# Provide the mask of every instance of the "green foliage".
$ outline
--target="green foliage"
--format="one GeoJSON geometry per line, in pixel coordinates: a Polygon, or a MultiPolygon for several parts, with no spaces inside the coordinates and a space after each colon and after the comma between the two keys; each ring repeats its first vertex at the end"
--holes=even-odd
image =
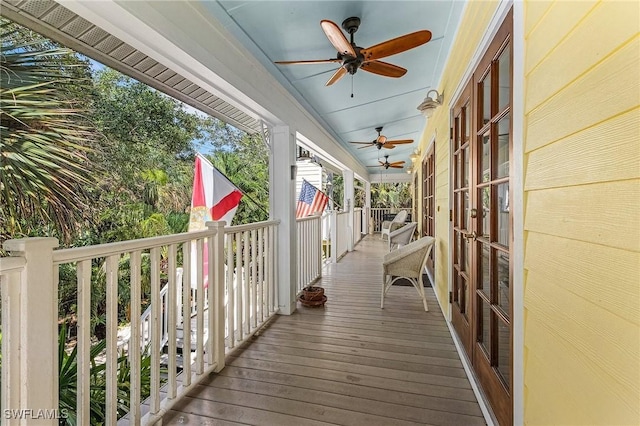
{"type": "Polygon", "coordinates": [[[0,65],[0,238],[39,234],[56,235],[69,241],[77,227],[86,224],[91,216],[90,190],[94,187],[95,180],[87,161],[95,130],[85,118],[84,104],[78,95],[91,89],[91,81],[82,77],[86,67],[69,49],[61,49],[5,19],[0,19],[1,46],[0,65]]]}
{"type": "MultiPolygon", "coordinates": [[[[58,354],[59,364],[59,410],[67,413],[67,419],[61,419],[60,425],[77,426],[77,415],[76,408],[78,395],[77,386],[77,344],[69,354],[66,350],[67,338],[66,326],[62,326],[59,335],[59,350],[58,354]]],[[[106,364],[99,362],[97,358],[106,352],[106,340],[102,340],[91,346],[89,355],[90,367],[89,373],[90,381],[90,425],[100,425],[105,423],[106,391],[106,364]]],[[[131,376],[131,368],[128,356],[123,353],[117,357],[117,397],[118,417],[124,416],[129,410],[129,399],[131,376]]],[[[148,348],[141,354],[139,378],[141,385],[141,400],[145,399],[150,395],[151,383],[151,358],[148,354],[148,348]]]]}
{"type": "Polygon", "coordinates": [[[410,208],[412,205],[412,197],[410,183],[378,183],[371,185],[372,198],[371,203],[373,208],[410,208]]]}

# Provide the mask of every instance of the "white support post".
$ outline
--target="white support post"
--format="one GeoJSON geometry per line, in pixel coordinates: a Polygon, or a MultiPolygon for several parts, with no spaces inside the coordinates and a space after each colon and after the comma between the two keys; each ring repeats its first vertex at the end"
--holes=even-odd
{"type": "Polygon", "coordinates": [[[354,247],[353,235],[354,223],[354,215],[353,217],[354,209],[354,172],[351,170],[343,170],[344,194],[343,204],[345,207],[345,211],[349,211],[348,220],[348,229],[347,229],[349,237],[347,246],[349,252],[353,251],[354,247]]]}
{"type": "MultiPolygon", "coordinates": [[[[19,396],[19,406],[3,406],[3,415],[6,410],[43,410],[52,413],[58,410],[58,293],[57,280],[54,276],[53,249],[59,246],[56,238],[26,238],[28,239],[8,240],[3,244],[3,248],[15,256],[23,256],[26,262],[24,269],[20,275],[19,285],[20,289],[19,310],[20,317],[15,319],[20,324],[19,347],[13,346],[18,350],[9,352],[11,359],[3,359],[3,366],[11,366],[10,376],[17,375],[20,381],[19,396]]],[[[56,425],[59,421],[55,419],[38,420],[39,425],[56,425]]],[[[12,376],[10,383],[15,383],[12,376]]],[[[12,390],[4,388],[3,392],[12,390]]],[[[12,340],[19,336],[11,336],[12,340]]]]}
{"type": "Polygon", "coordinates": [[[227,222],[223,221],[217,222],[207,222],[207,228],[216,230],[216,234],[213,238],[213,252],[209,258],[209,292],[208,296],[209,302],[210,317],[209,324],[209,342],[213,342],[209,347],[209,359],[217,364],[215,372],[221,371],[225,365],[225,320],[224,316],[225,264],[225,246],[224,248],[225,233],[224,228],[227,222]]]}
{"type": "Polygon", "coordinates": [[[330,226],[331,242],[330,240],[331,247],[330,251],[331,257],[331,263],[337,263],[338,238],[337,225],[337,211],[333,210],[330,214],[330,226]]]}
{"type": "Polygon", "coordinates": [[[270,171],[270,218],[281,220],[275,237],[277,266],[278,274],[275,278],[277,285],[279,314],[290,315],[296,310],[296,287],[297,265],[295,261],[297,236],[295,216],[295,180],[296,176],[295,163],[295,155],[296,143],[295,130],[288,126],[282,125],[273,128],[269,167],[270,171]]]}
{"type": "Polygon", "coordinates": [[[370,224],[371,219],[371,183],[367,181],[365,183],[365,224],[364,229],[365,233],[373,234],[373,228],[370,224]]]}

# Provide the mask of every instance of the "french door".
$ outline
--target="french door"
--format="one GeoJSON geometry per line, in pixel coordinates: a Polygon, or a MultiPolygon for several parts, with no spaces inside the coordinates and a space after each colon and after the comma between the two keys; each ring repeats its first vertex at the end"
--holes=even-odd
{"type": "MultiPolygon", "coordinates": [[[[435,160],[435,150],[433,144],[424,159],[422,166],[422,177],[423,175],[422,188],[423,199],[422,230],[423,236],[435,236],[435,160]]],[[[435,250],[431,250],[426,266],[433,278],[435,275],[434,269],[435,261],[435,250]]]]}
{"type": "Polygon", "coordinates": [[[452,184],[453,200],[452,219],[453,253],[451,269],[453,281],[452,296],[452,323],[467,353],[477,377],[500,425],[512,425],[512,280],[513,274],[511,250],[513,235],[510,181],[513,174],[511,110],[512,100],[512,54],[511,50],[512,14],[509,13],[474,73],[469,84],[455,103],[452,112],[452,184]]]}

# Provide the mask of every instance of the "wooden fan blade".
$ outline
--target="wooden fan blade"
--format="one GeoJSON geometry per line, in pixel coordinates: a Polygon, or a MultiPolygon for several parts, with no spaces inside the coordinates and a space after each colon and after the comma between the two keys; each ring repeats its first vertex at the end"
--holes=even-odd
{"type": "Polygon", "coordinates": [[[406,162],[404,161],[398,161],[394,162],[391,162],[390,165],[402,165],[406,162]]]}
{"type": "Polygon", "coordinates": [[[371,166],[366,166],[369,167],[382,167],[385,165],[369,165],[371,166]]]}
{"type": "Polygon", "coordinates": [[[335,83],[339,80],[345,75],[347,74],[347,72],[346,68],[342,67],[340,67],[332,76],[327,82],[325,86],[329,86],[335,83]]]}
{"type": "Polygon", "coordinates": [[[404,168],[404,166],[400,165],[391,165],[388,167],[393,168],[404,168]]]}
{"type": "Polygon", "coordinates": [[[365,61],[371,61],[396,54],[406,51],[426,43],[431,39],[432,35],[430,31],[426,30],[422,30],[392,39],[362,50],[360,52],[364,55],[365,61]]]}
{"type": "Polygon", "coordinates": [[[340,28],[334,22],[327,20],[322,20],[320,24],[322,29],[330,42],[340,54],[345,55],[349,55],[353,57],[357,56],[352,46],[349,42],[340,28]]]}
{"type": "Polygon", "coordinates": [[[379,160],[378,160],[381,166],[384,166],[386,163],[379,160]]]}
{"type": "Polygon", "coordinates": [[[358,147],[357,149],[361,149],[368,148],[373,146],[375,145],[370,144],[367,146],[358,147]]]}
{"type": "Polygon", "coordinates": [[[336,58],[334,59],[325,59],[311,60],[289,61],[276,61],[273,63],[282,65],[299,64],[309,64],[330,63],[340,62],[342,61],[336,58]]]}
{"type": "Polygon", "coordinates": [[[395,148],[395,145],[391,144],[387,142],[388,143],[383,144],[382,147],[387,149],[391,149],[395,148]]]}
{"type": "Polygon", "coordinates": [[[357,144],[364,144],[373,145],[373,143],[371,142],[363,142],[355,141],[351,141],[348,143],[357,144]]]}
{"type": "Polygon", "coordinates": [[[388,63],[380,61],[374,60],[376,61],[367,62],[362,64],[361,67],[362,70],[379,75],[396,78],[402,77],[408,71],[404,68],[388,63]]]}
{"type": "Polygon", "coordinates": [[[405,140],[388,140],[387,143],[390,144],[396,145],[401,144],[408,144],[413,143],[413,140],[407,139],[403,139],[405,140]]]}

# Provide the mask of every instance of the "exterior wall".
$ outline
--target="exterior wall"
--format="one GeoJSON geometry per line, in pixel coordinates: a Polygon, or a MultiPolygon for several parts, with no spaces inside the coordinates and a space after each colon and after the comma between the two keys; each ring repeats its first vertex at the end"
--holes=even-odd
{"type": "MultiPolygon", "coordinates": [[[[445,67],[438,91],[443,94],[444,102],[442,106],[436,109],[433,116],[429,118],[420,142],[420,151],[424,156],[427,151],[428,145],[435,136],[435,166],[436,174],[435,181],[436,213],[435,224],[436,228],[435,259],[435,285],[433,289],[437,292],[445,318],[449,316],[448,290],[450,270],[449,259],[449,236],[450,184],[449,179],[450,167],[450,146],[449,133],[451,104],[455,99],[451,98],[461,82],[467,68],[497,7],[498,2],[472,2],[467,3],[459,28],[457,36],[445,67]]],[[[418,207],[422,213],[423,197],[420,193],[418,207]]],[[[420,166],[419,176],[420,192],[422,191],[422,171],[420,166]]],[[[422,226],[421,219],[418,225],[422,226]]]]}
{"type": "Polygon", "coordinates": [[[640,216],[638,208],[640,204],[640,3],[633,1],[538,2],[530,0],[525,2],[525,144],[524,151],[525,181],[524,393],[524,419],[526,424],[640,424],[640,216]]]}

